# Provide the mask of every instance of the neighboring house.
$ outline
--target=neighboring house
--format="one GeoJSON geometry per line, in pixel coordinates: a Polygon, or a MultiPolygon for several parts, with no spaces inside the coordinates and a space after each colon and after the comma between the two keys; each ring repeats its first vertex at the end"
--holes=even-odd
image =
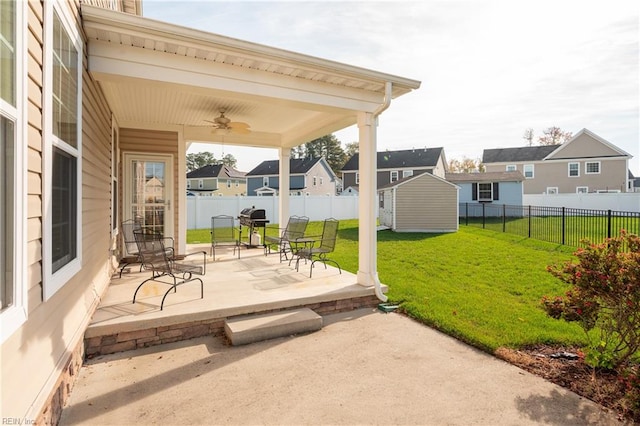
{"type": "MultiPolygon", "coordinates": [[[[174,240],[181,253],[186,249],[186,153],[190,142],[222,143],[226,140],[242,146],[259,146],[278,150],[280,158],[287,158],[292,148],[323,134],[330,134],[363,120],[373,123],[386,99],[405,95],[419,88],[419,81],[145,18],[140,0],[113,1],[95,0],[70,1],[4,0],[0,2],[0,44],[2,52],[0,87],[0,324],[0,390],[0,412],[4,421],[56,425],[83,360],[85,331],[112,278],[123,252],[120,222],[136,217],[174,240]],[[224,129],[215,132],[202,124],[222,109],[231,117],[251,124],[251,134],[232,134],[224,129]]],[[[360,208],[359,284],[384,298],[377,276],[374,204],[360,208]]],[[[373,129],[357,141],[373,165],[376,135],[373,129]]],[[[373,192],[375,171],[364,167],[362,187],[373,192]]],[[[279,199],[280,222],[289,215],[287,195],[279,199]]],[[[114,350],[131,349],[114,340],[114,350]]]]}
{"type": "MultiPolygon", "coordinates": [[[[403,178],[421,173],[427,172],[439,177],[443,178],[447,169],[447,162],[445,157],[443,148],[423,148],[406,150],[377,152],[377,187],[379,188],[386,184],[395,182],[403,178]]],[[[359,172],[359,153],[355,153],[345,164],[341,171],[344,188],[360,185],[359,172]]]]}
{"type": "Polygon", "coordinates": [[[629,169],[628,175],[629,179],[629,187],[628,192],[640,192],[640,177],[635,177],[629,169]]]}
{"type": "Polygon", "coordinates": [[[524,194],[592,193],[597,192],[627,192],[629,187],[628,176],[628,163],[632,156],[586,129],[582,129],[570,140],[560,145],[494,149],[484,149],[483,162],[486,172],[519,171],[524,175],[524,194]]]}
{"type": "MultiPolygon", "coordinates": [[[[290,159],[290,182],[289,191],[290,195],[336,195],[337,178],[324,158],[302,158],[300,159],[290,159]]],[[[271,196],[279,194],[279,160],[268,160],[263,162],[246,174],[247,182],[247,195],[271,196]]]]}
{"type": "Polygon", "coordinates": [[[187,173],[187,179],[186,183],[187,191],[199,196],[225,196],[246,195],[246,173],[237,170],[222,164],[210,164],[187,173]]]}
{"type": "Polygon", "coordinates": [[[523,186],[524,176],[518,171],[513,172],[492,172],[470,173],[446,173],[446,180],[460,186],[459,199],[459,203],[488,203],[521,206],[523,202],[523,186]]]}
{"type": "Polygon", "coordinates": [[[379,217],[380,225],[388,227],[397,232],[425,232],[429,233],[454,232],[458,230],[458,186],[430,173],[422,173],[413,176],[407,177],[383,186],[378,189],[379,204],[379,217]]]}

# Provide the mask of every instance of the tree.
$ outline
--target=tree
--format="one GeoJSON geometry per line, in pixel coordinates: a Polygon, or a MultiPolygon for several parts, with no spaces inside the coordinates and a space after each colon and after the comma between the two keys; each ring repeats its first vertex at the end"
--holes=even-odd
{"type": "Polygon", "coordinates": [[[190,153],[186,155],[186,163],[187,173],[205,166],[209,164],[217,164],[218,162],[214,156],[211,152],[201,152],[197,153],[190,153]]]}
{"type": "Polygon", "coordinates": [[[324,157],[327,162],[335,174],[337,175],[347,160],[347,156],[342,148],[339,140],[332,134],[330,134],[306,143],[296,148],[292,149],[292,158],[317,158],[324,157]]]}
{"type": "Polygon", "coordinates": [[[540,145],[555,145],[560,144],[567,141],[571,139],[573,133],[563,131],[558,127],[553,126],[543,131],[544,135],[539,137],[538,141],[540,145]]]}
{"type": "Polygon", "coordinates": [[[228,167],[235,168],[237,164],[237,160],[235,158],[232,154],[226,154],[219,162],[228,167]]]}
{"type": "Polygon", "coordinates": [[[347,157],[347,158],[351,158],[354,154],[359,152],[359,143],[357,142],[350,142],[345,145],[345,153],[347,157]]]}
{"type": "Polygon", "coordinates": [[[523,138],[524,139],[528,141],[528,146],[532,146],[534,135],[534,131],[532,128],[528,128],[524,131],[523,138]]]}
{"type": "Polygon", "coordinates": [[[448,166],[448,171],[454,173],[460,173],[483,172],[484,170],[484,165],[482,164],[480,159],[472,159],[465,156],[460,160],[454,158],[449,161],[448,166]]]}

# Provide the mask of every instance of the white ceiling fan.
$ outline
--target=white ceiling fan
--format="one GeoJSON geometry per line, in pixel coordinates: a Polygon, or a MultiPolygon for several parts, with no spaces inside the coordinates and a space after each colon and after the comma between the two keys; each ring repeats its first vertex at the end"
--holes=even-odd
{"type": "Polygon", "coordinates": [[[209,120],[203,120],[213,124],[216,132],[244,134],[248,134],[252,132],[249,129],[250,125],[246,123],[242,122],[233,122],[225,116],[225,109],[219,109],[220,116],[216,117],[213,121],[209,120]]]}

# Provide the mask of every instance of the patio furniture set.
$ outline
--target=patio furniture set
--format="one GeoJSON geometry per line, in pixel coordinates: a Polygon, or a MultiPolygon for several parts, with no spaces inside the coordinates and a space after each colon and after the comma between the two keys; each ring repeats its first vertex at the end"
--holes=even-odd
{"type": "MultiPolygon", "coordinates": [[[[332,218],[324,220],[322,235],[306,235],[308,217],[291,216],[285,228],[278,228],[277,235],[266,235],[266,226],[268,222],[260,212],[254,215],[255,209],[245,209],[239,218],[240,228],[235,228],[235,218],[228,215],[219,215],[211,218],[211,257],[216,261],[216,248],[223,246],[233,246],[233,254],[240,258],[241,245],[251,248],[262,247],[266,256],[273,252],[278,252],[281,262],[288,261],[290,266],[295,260],[295,269],[299,272],[300,262],[310,263],[310,279],[316,262],[321,262],[326,266],[327,262],[336,266],[341,274],[341,268],[336,261],[328,257],[335,250],[339,221],[332,218]],[[246,242],[242,241],[242,225],[249,228],[246,242]],[[262,238],[255,228],[263,227],[262,238]]],[[[171,291],[177,292],[177,286],[195,281],[199,282],[201,287],[201,298],[205,297],[203,281],[197,275],[206,275],[207,251],[199,251],[178,256],[174,250],[173,239],[164,236],[159,232],[150,227],[145,227],[135,220],[128,220],[121,224],[122,237],[127,254],[121,261],[119,276],[131,264],[140,264],[140,271],[151,271],[151,276],[138,285],[133,296],[133,304],[141,287],[150,281],[166,284],[170,286],[163,296],[160,309],[163,310],[165,299],[171,291]]]]}

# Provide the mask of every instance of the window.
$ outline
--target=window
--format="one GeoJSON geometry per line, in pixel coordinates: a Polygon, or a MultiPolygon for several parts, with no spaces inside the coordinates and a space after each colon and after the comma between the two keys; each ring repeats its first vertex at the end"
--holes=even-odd
{"type": "Polygon", "coordinates": [[[585,167],[585,173],[588,174],[599,174],[600,172],[600,163],[599,161],[597,162],[586,162],[585,167]]]}
{"type": "Polygon", "coordinates": [[[390,182],[394,182],[398,180],[398,171],[391,171],[390,174],[390,182]]]}
{"type": "Polygon", "coordinates": [[[26,103],[25,96],[26,74],[21,65],[26,62],[26,17],[26,1],[0,1],[0,99],[0,344],[12,335],[27,318],[26,307],[27,296],[26,273],[23,267],[24,231],[26,224],[23,219],[26,201],[24,185],[26,181],[25,146],[24,138],[26,125],[25,116],[26,103]]]}
{"type": "Polygon", "coordinates": [[[236,188],[239,187],[239,180],[235,180],[235,186],[236,188]]]}
{"type": "Polygon", "coordinates": [[[269,184],[269,178],[267,177],[263,177],[263,186],[268,186],[269,184]]]}
{"type": "Polygon", "coordinates": [[[359,185],[359,172],[356,172],[355,177],[355,184],[358,185],[359,185]]]}
{"type": "Polygon", "coordinates": [[[492,183],[478,183],[478,201],[489,201],[493,200],[493,195],[492,190],[493,186],[492,183]]]}
{"type": "Polygon", "coordinates": [[[323,177],[319,177],[319,185],[322,186],[323,184],[323,177]]]}
{"type": "Polygon", "coordinates": [[[576,193],[579,194],[584,194],[588,193],[588,187],[584,186],[578,186],[580,187],[576,187],[576,193]]]}
{"type": "Polygon", "coordinates": [[[534,178],[534,165],[532,164],[526,164],[523,169],[525,178],[530,179],[534,178]]]}
{"type": "Polygon", "coordinates": [[[404,170],[402,174],[403,176],[403,178],[413,176],[413,170],[404,170]]]}
{"type": "Polygon", "coordinates": [[[313,186],[317,186],[317,177],[315,176],[313,176],[312,180],[312,184],[313,186]]]}
{"type": "Polygon", "coordinates": [[[547,187],[546,190],[546,194],[550,194],[550,195],[554,194],[558,194],[558,187],[547,187]]]}
{"type": "Polygon", "coordinates": [[[226,184],[227,188],[231,188],[232,186],[232,182],[231,180],[227,180],[226,184]]]}
{"type": "Polygon", "coordinates": [[[198,189],[203,189],[204,187],[204,183],[203,179],[199,179],[198,182],[198,189]]]}
{"type": "Polygon", "coordinates": [[[577,162],[571,162],[569,163],[568,164],[568,176],[571,177],[578,177],[580,176],[579,169],[579,163],[577,162]]]}
{"type": "Polygon", "coordinates": [[[81,269],[81,169],[81,92],[82,82],[81,57],[81,38],[72,20],[58,9],[58,2],[45,2],[45,20],[49,29],[45,35],[45,52],[51,52],[50,56],[45,58],[44,70],[45,80],[45,104],[43,108],[45,145],[43,149],[45,158],[44,176],[45,182],[44,204],[45,208],[45,223],[43,239],[45,256],[43,261],[44,277],[44,299],[48,299],[74,275],[81,269]]]}
{"type": "Polygon", "coordinates": [[[506,167],[506,171],[508,172],[512,172],[517,171],[517,169],[516,165],[507,165],[506,167]]]}
{"type": "Polygon", "coordinates": [[[191,181],[189,180],[187,180],[186,184],[186,188],[189,189],[191,189],[191,181]]]}

